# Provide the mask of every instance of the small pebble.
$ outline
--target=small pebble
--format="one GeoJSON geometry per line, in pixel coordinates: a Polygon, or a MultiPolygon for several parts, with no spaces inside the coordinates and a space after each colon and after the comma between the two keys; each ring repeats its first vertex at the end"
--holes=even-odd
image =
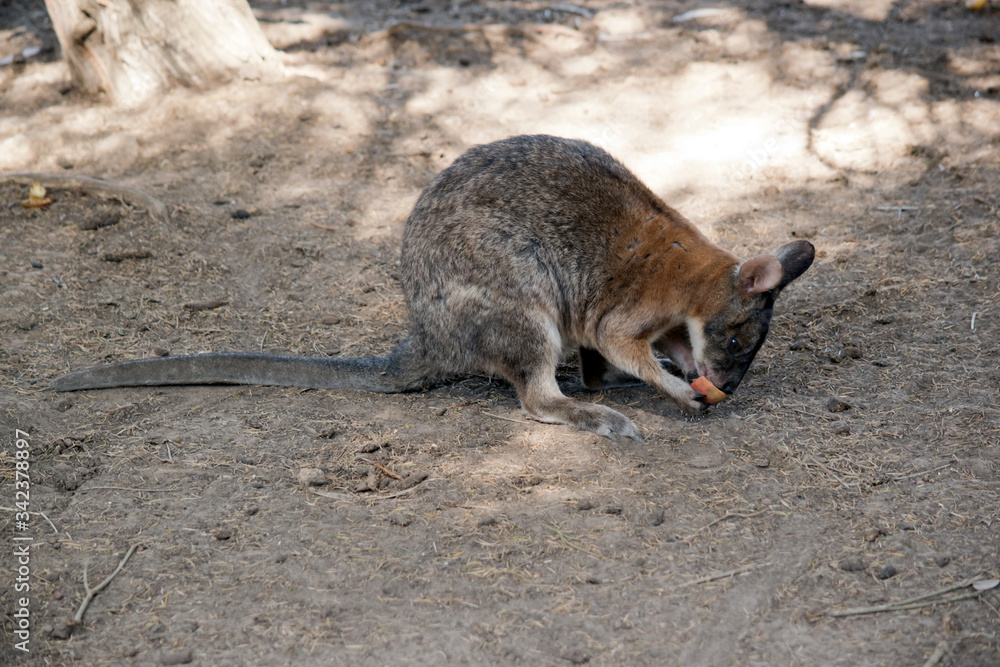
{"type": "Polygon", "coordinates": [[[340,323],[342,318],[338,316],[328,315],[321,318],[321,323],[325,325],[335,325],[340,323]]]}
{"type": "Polygon", "coordinates": [[[166,652],[161,653],[159,659],[160,664],[165,666],[187,664],[193,662],[193,653],[192,649],[187,649],[183,650],[166,652]]]}
{"type": "Polygon", "coordinates": [[[951,560],[950,556],[946,555],[937,555],[934,560],[935,564],[939,567],[945,567],[950,564],[951,560]]]}
{"type": "Polygon", "coordinates": [[[837,397],[831,397],[827,402],[826,406],[829,411],[835,413],[844,412],[850,410],[852,406],[848,403],[837,397]]]}
{"type": "Polygon", "coordinates": [[[592,501],[588,499],[579,499],[577,503],[576,509],[580,511],[585,511],[593,509],[594,505],[592,501]]]}
{"type": "Polygon", "coordinates": [[[297,480],[300,485],[305,487],[312,486],[321,486],[326,484],[326,477],[322,470],[315,468],[302,468],[297,475],[297,480]]]}
{"type": "Polygon", "coordinates": [[[842,559],[838,565],[840,569],[846,572],[863,572],[866,568],[866,564],[863,558],[856,556],[850,556],[842,559]]]}
{"type": "Polygon", "coordinates": [[[584,649],[577,648],[579,649],[573,649],[564,654],[563,657],[568,661],[573,664],[579,665],[588,663],[591,659],[591,655],[584,649]]]}
{"type": "Polygon", "coordinates": [[[226,527],[224,528],[220,528],[213,531],[212,534],[214,538],[220,541],[224,541],[229,540],[233,536],[233,532],[231,528],[226,527]]]}
{"type": "Polygon", "coordinates": [[[873,542],[886,533],[880,528],[872,528],[866,533],[864,538],[866,542],[873,542]]]}
{"type": "Polygon", "coordinates": [[[663,509],[659,509],[651,512],[648,517],[648,524],[655,527],[663,524],[665,519],[665,513],[663,509]]]}
{"type": "Polygon", "coordinates": [[[67,622],[58,622],[52,629],[49,634],[53,639],[64,640],[68,639],[72,633],[72,629],[67,622]]]}
{"type": "Polygon", "coordinates": [[[808,350],[809,348],[809,342],[806,340],[796,340],[789,345],[789,350],[793,351],[808,350]]]}
{"type": "Polygon", "coordinates": [[[898,573],[897,569],[891,564],[887,564],[878,571],[877,576],[880,580],[885,580],[890,578],[894,576],[898,573]]]}
{"type": "Polygon", "coordinates": [[[154,347],[151,351],[154,356],[159,357],[165,357],[170,355],[170,350],[166,348],[160,347],[154,347]]]}
{"type": "Polygon", "coordinates": [[[626,616],[616,622],[613,627],[614,630],[626,630],[634,628],[634,623],[626,616]]]}
{"type": "Polygon", "coordinates": [[[831,428],[832,432],[836,435],[848,435],[852,432],[850,426],[847,422],[840,421],[831,423],[831,428]]]}
{"type": "Polygon", "coordinates": [[[478,526],[482,527],[495,525],[498,521],[496,515],[486,515],[488,516],[481,517],[478,522],[478,526]]]}
{"type": "Polygon", "coordinates": [[[410,525],[414,519],[413,515],[406,512],[393,512],[389,517],[389,523],[397,526],[404,527],[410,525]]]}
{"type": "Polygon", "coordinates": [[[241,209],[236,209],[231,216],[234,219],[246,219],[250,218],[250,214],[247,210],[241,209]]]}
{"type": "Polygon", "coordinates": [[[31,266],[36,269],[42,269],[44,268],[43,264],[39,261],[32,260],[30,263],[31,266]]]}

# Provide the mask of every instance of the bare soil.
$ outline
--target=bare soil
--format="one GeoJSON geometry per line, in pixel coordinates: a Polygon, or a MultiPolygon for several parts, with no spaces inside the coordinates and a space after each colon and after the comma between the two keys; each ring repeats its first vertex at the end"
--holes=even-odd
{"type": "Polygon", "coordinates": [[[0,171],[96,176],[156,198],[167,207],[163,217],[127,190],[114,197],[81,187],[51,187],[52,205],[26,210],[27,184],[0,178],[0,382],[1,661],[7,664],[404,665],[962,665],[1000,665],[1000,594],[961,587],[918,608],[837,617],[832,612],[921,597],[978,575],[1000,576],[1000,351],[1000,13],[945,0],[712,3],[726,11],[690,19],[693,2],[586,3],[490,2],[252,3],[268,37],[282,52],[288,75],[279,82],[239,82],[209,91],[177,90],[141,109],[119,109],[73,93],[41,1],[19,0],[0,6],[0,67],[0,171]],[[769,341],[735,397],[693,421],[645,386],[584,395],[570,359],[560,379],[568,391],[621,409],[641,427],[645,443],[621,442],[524,419],[510,386],[487,377],[471,377],[416,395],[247,387],[120,389],[56,395],[47,383],[65,370],[151,355],[233,350],[348,356],[387,352],[407,328],[395,266],[405,214],[433,175],[473,144],[533,131],[584,138],[606,147],[721,244],[743,255],[765,252],[793,237],[810,238],[820,251],[815,266],[781,297],[769,341]],[[16,536],[30,536],[30,653],[15,650],[16,608],[16,536]],[[15,522],[16,428],[30,433],[30,521],[25,531],[15,522]],[[67,625],[83,600],[85,571],[92,586],[109,575],[132,545],[140,545],[119,574],[90,604],[80,628],[67,625]],[[320,469],[317,487],[300,484],[300,470],[320,469]]]}

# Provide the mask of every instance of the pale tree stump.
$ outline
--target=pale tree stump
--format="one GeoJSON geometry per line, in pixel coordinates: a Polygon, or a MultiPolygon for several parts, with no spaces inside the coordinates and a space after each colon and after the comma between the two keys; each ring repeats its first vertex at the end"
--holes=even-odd
{"type": "Polygon", "coordinates": [[[115,104],[134,106],[173,86],[205,88],[237,78],[260,79],[281,73],[279,55],[268,42],[245,0],[46,0],[46,5],[71,73],[73,85],[87,94],[106,93],[115,104]]]}

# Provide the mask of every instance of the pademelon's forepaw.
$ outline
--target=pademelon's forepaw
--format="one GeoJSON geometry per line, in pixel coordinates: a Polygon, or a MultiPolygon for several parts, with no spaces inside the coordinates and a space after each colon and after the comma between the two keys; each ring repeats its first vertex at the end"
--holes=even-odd
{"type": "Polygon", "coordinates": [[[687,386],[677,395],[672,395],[671,397],[682,411],[689,415],[695,416],[703,414],[707,410],[708,406],[703,400],[703,395],[698,393],[691,386],[687,386]]]}

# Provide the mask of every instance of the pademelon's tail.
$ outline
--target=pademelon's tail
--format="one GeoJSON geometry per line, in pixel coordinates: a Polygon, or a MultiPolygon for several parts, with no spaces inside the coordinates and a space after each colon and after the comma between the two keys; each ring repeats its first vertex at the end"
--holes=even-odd
{"type": "Polygon", "coordinates": [[[221,384],[290,386],[312,388],[350,388],[385,393],[401,392],[424,386],[427,382],[426,373],[410,350],[409,341],[403,341],[389,356],[348,358],[284,356],[250,353],[211,353],[185,356],[149,358],[118,363],[71,372],[55,378],[50,385],[55,391],[71,391],[87,389],[138,386],[221,384]]]}

